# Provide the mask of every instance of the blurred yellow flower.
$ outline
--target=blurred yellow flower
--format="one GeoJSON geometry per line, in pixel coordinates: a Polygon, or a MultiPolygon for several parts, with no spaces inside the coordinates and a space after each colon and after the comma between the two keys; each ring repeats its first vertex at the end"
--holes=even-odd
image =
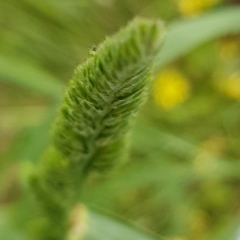
{"type": "Polygon", "coordinates": [[[240,100],[240,73],[234,73],[225,79],[221,81],[219,81],[218,86],[219,87],[221,92],[225,94],[227,96],[234,99],[240,100]]]}
{"type": "Polygon", "coordinates": [[[182,14],[182,15],[186,16],[190,16],[195,15],[215,5],[221,1],[219,0],[178,0],[178,6],[179,10],[182,14]]]}
{"type": "Polygon", "coordinates": [[[168,70],[162,71],[157,77],[154,83],[153,90],[154,99],[157,105],[165,109],[170,109],[181,103],[189,97],[189,93],[190,91],[189,84],[186,78],[179,72],[175,70],[170,69],[168,70]]]}

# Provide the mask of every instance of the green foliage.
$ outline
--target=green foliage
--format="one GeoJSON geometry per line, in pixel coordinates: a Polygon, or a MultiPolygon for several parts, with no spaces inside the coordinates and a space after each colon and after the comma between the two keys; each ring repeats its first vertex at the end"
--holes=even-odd
{"type": "MultiPolygon", "coordinates": [[[[163,235],[163,239],[214,240],[236,240],[239,226],[239,143],[239,103],[221,94],[216,87],[220,80],[225,80],[222,72],[238,71],[240,47],[238,35],[228,36],[239,32],[240,10],[238,5],[231,6],[231,1],[223,0],[217,8],[194,17],[182,19],[176,6],[179,1],[142,0],[138,1],[126,0],[117,1],[101,0],[74,0],[62,1],[10,0],[0,2],[0,86],[1,90],[0,113],[0,148],[1,153],[0,176],[0,239],[45,239],[45,231],[54,235],[67,231],[69,227],[63,218],[68,218],[68,209],[76,193],[72,191],[66,191],[65,185],[72,189],[81,185],[82,180],[67,179],[69,172],[73,171],[72,167],[55,157],[60,154],[52,145],[45,154],[46,158],[36,171],[44,174],[51,184],[52,194],[46,195],[44,201],[40,202],[43,211],[39,213],[39,205],[33,206],[34,201],[29,201],[25,180],[25,175],[29,165],[27,161],[37,161],[48,143],[49,127],[55,112],[55,105],[48,99],[58,99],[65,84],[76,64],[84,59],[92,45],[97,45],[105,36],[110,34],[135,16],[140,15],[162,18],[167,22],[167,34],[164,45],[154,63],[156,70],[170,64],[185,76],[191,88],[191,94],[186,102],[169,111],[163,110],[148,102],[132,134],[130,152],[130,162],[109,178],[105,174],[92,176],[81,189],[81,195],[79,199],[91,209],[101,209],[101,214],[90,213],[89,225],[86,238],[93,240],[105,239],[110,240],[121,239],[153,239],[134,228],[115,220],[111,215],[119,216],[124,221],[153,231],[158,239],[163,235]],[[50,179],[51,174],[63,179],[64,184],[60,186],[50,179]],[[230,49],[235,55],[223,56],[230,49]],[[53,158],[50,162],[46,161],[51,154],[53,158]],[[142,122],[143,115],[148,120],[142,122]],[[32,237],[27,235],[30,229],[32,237]],[[19,179],[19,172],[24,179],[19,179]],[[238,40],[238,51],[235,45],[238,40]],[[63,201],[62,194],[67,196],[63,201]],[[51,222],[56,222],[53,228],[51,222]],[[46,174],[49,168],[53,169],[46,174]]],[[[40,199],[46,194],[45,189],[37,187],[35,195],[40,199]]],[[[80,219],[80,223],[87,223],[86,219],[80,219]]],[[[38,179],[31,179],[38,186],[38,179]]]]}
{"type": "Polygon", "coordinates": [[[65,96],[53,129],[53,143],[44,155],[36,176],[31,179],[32,188],[41,203],[47,218],[43,227],[44,235],[43,239],[64,239],[67,229],[68,214],[74,203],[82,180],[89,172],[95,170],[104,171],[119,165],[125,156],[129,128],[133,119],[146,96],[151,80],[151,66],[156,55],[160,49],[163,37],[163,27],[161,22],[142,19],[136,19],[130,24],[114,36],[107,39],[89,59],[76,70],[65,96]]]}

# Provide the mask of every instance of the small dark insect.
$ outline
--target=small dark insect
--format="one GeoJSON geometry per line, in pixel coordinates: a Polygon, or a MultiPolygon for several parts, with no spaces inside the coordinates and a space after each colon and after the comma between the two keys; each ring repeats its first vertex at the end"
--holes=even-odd
{"type": "Polygon", "coordinates": [[[95,45],[93,45],[90,50],[90,55],[93,56],[94,56],[97,50],[97,46],[95,45]]]}
{"type": "Polygon", "coordinates": [[[93,45],[91,49],[91,51],[96,52],[97,50],[97,46],[95,45],[93,45]]]}

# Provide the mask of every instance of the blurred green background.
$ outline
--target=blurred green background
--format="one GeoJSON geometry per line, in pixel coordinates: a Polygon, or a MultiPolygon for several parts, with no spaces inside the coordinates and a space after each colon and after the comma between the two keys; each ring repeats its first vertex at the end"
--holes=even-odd
{"type": "Polygon", "coordinates": [[[202,0],[70,0],[66,1],[52,0],[45,1],[31,0],[0,0],[0,206],[0,240],[30,239],[31,225],[37,217],[26,182],[26,177],[32,165],[38,160],[48,143],[49,129],[58,105],[67,83],[71,78],[74,68],[88,57],[92,47],[97,46],[105,37],[115,32],[137,15],[153,18],[160,18],[165,22],[167,31],[166,41],[155,64],[153,85],[148,100],[137,119],[132,135],[132,143],[130,151],[130,161],[120,170],[109,176],[92,176],[85,185],[82,191],[82,202],[95,212],[87,214],[94,220],[88,228],[88,240],[117,239],[142,240],[156,239],[183,240],[238,239],[240,211],[240,110],[239,106],[240,92],[240,1],[202,0]],[[131,232],[133,228],[145,233],[141,236],[131,232]]]}

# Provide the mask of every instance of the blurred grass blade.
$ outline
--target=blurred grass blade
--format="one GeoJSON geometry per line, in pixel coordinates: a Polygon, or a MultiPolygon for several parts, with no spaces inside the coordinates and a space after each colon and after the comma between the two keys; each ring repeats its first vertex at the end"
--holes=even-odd
{"type": "Polygon", "coordinates": [[[15,59],[7,58],[0,55],[0,80],[3,81],[11,82],[18,85],[22,87],[26,87],[30,89],[46,95],[51,97],[57,100],[61,95],[62,89],[62,85],[56,78],[40,68],[28,62],[22,61],[15,59]]]}
{"type": "Polygon", "coordinates": [[[213,39],[230,34],[232,34],[240,31],[240,7],[229,7],[221,10],[205,14],[196,18],[187,20],[177,21],[176,23],[172,23],[168,28],[168,33],[165,40],[165,43],[162,49],[156,62],[156,68],[159,68],[171,61],[187,53],[199,45],[212,39],[213,39]]]}
{"type": "Polygon", "coordinates": [[[124,239],[133,240],[154,240],[154,238],[136,230],[132,227],[128,226],[127,225],[117,221],[110,217],[107,217],[95,212],[90,212],[90,218],[89,231],[90,231],[87,236],[82,240],[120,240],[124,239]]]}

